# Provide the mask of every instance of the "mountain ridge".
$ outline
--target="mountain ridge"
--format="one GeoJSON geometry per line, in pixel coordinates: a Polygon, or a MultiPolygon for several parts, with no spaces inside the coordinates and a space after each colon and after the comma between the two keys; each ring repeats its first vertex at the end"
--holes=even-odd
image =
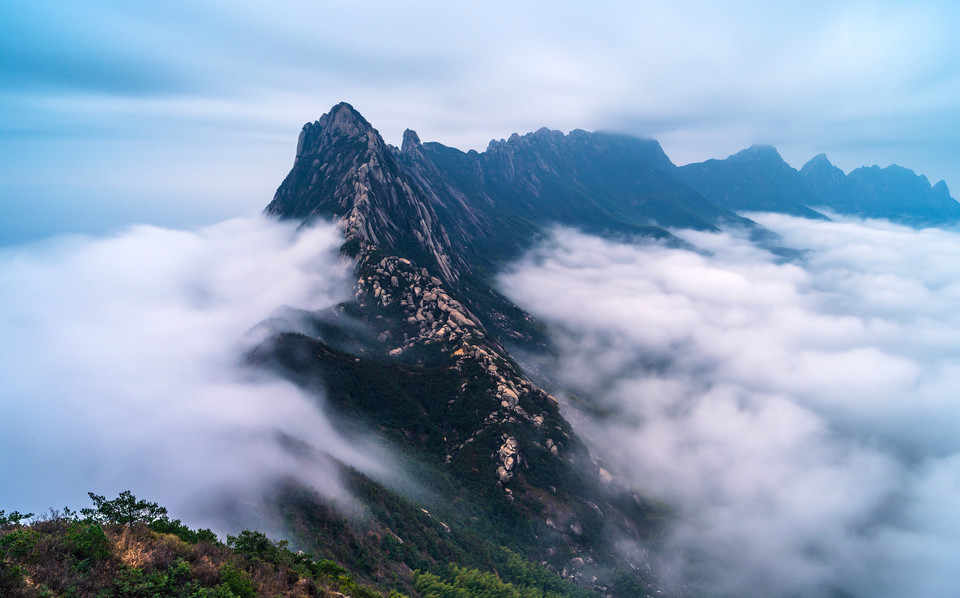
{"type": "MultiPolygon", "coordinates": [[[[455,504],[472,505],[456,523],[470,528],[473,516],[526,532],[516,534],[516,549],[562,576],[609,595],[684,594],[663,582],[644,549],[628,554],[616,548],[626,542],[640,547],[655,546],[671,512],[620,481],[585,446],[561,412],[547,379],[534,380],[513,355],[515,350],[551,352],[549,331],[496,289],[496,274],[559,224],[593,233],[662,244],[680,244],[669,229],[688,228],[714,232],[734,226],[756,236],[771,235],[736,210],[772,210],[803,217],[827,219],[811,205],[844,205],[850,187],[886,190],[874,180],[896,179],[954,202],[943,184],[934,187],[910,171],[871,169],[846,176],[823,156],[815,157],[802,172],[790,167],[772,146],[754,146],[724,159],[676,167],[656,141],[577,129],[567,134],[545,128],[490,143],[484,152],[465,151],[422,140],[407,128],[400,147],[390,146],[350,104],[340,103],[301,131],[294,165],[264,213],[306,225],[318,218],[333,220],[344,235],[343,253],[353,259],[356,282],[352,301],[306,316],[314,331],[306,334],[278,331],[251,355],[251,362],[278,372],[306,389],[319,389],[344,416],[359,418],[448,479],[455,504]]],[[[512,542],[510,533],[497,541],[512,542]]]]}
{"type": "MultiPolygon", "coordinates": [[[[476,207],[475,201],[489,201],[499,208],[503,201],[481,186],[464,189],[452,178],[440,176],[429,146],[421,144],[415,132],[406,131],[401,149],[388,146],[351,106],[342,103],[303,130],[295,164],[266,211],[269,215],[309,222],[316,218],[332,218],[345,236],[343,252],[353,258],[357,277],[353,300],[326,314],[309,314],[315,334],[290,333],[279,330],[251,354],[251,364],[270,368],[308,390],[320,390],[341,414],[363,420],[448,475],[474,497],[460,494],[458,499],[477,503],[487,517],[529,527],[532,540],[521,546],[525,553],[591,588],[607,591],[612,581],[603,581],[603,571],[639,566],[613,550],[618,541],[638,542],[650,533],[653,510],[634,492],[615,483],[588,451],[559,412],[559,402],[530,379],[502,343],[502,338],[536,347],[545,345],[541,326],[496,291],[489,272],[475,271],[486,230],[495,235],[504,220],[476,207]],[[569,560],[578,559],[576,569],[569,569],[569,560]]],[[[516,255],[532,240],[515,239],[487,262],[491,268],[516,255]]],[[[476,182],[497,175],[481,166],[470,174],[476,182]]],[[[650,590],[656,585],[648,574],[633,577],[650,590]]],[[[627,226],[634,233],[646,233],[645,227],[627,226]]]]}

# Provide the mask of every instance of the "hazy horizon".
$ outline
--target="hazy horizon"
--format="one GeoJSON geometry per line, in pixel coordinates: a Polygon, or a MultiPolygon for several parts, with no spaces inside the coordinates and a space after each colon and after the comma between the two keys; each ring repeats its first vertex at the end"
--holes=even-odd
{"type": "Polygon", "coordinates": [[[958,188],[960,70],[953,51],[960,11],[953,3],[837,2],[778,4],[754,2],[608,3],[601,9],[576,3],[487,3],[482,7],[424,2],[328,4],[293,1],[271,5],[270,9],[215,0],[138,5],[103,0],[49,4],[13,0],[0,9],[0,47],[5,57],[0,79],[0,243],[7,245],[63,232],[101,234],[141,222],[167,226],[196,226],[256,213],[267,204],[292,163],[298,131],[340,101],[350,102],[394,145],[409,127],[423,138],[461,149],[484,149],[489,141],[542,128],[608,130],[657,139],[676,164],[726,157],[753,144],[773,144],[794,168],[822,151],[845,171],[864,165],[896,163],[958,188]]]}

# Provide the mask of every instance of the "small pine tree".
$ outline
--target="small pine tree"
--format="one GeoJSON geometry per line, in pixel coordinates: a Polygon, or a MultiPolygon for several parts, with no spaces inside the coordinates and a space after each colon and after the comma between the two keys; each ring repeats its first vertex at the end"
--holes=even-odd
{"type": "Polygon", "coordinates": [[[109,500],[102,496],[87,492],[94,504],[95,508],[82,508],[81,513],[87,518],[106,523],[112,523],[130,526],[136,523],[149,524],[159,520],[167,520],[167,509],[155,503],[137,499],[129,490],[121,492],[117,499],[109,500]]]}

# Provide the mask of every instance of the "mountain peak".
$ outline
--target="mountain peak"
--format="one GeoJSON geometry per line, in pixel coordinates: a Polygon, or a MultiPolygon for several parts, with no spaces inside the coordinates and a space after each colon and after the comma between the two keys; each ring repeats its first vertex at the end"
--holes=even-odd
{"type": "Polygon", "coordinates": [[[755,144],[729,157],[729,159],[736,161],[758,161],[756,160],[783,162],[783,160],[776,148],[770,145],[759,144],[755,144]]]}
{"type": "Polygon", "coordinates": [[[401,154],[407,154],[419,150],[422,146],[421,141],[417,133],[411,129],[404,130],[401,148],[401,154]]]}
{"type": "MultiPolygon", "coordinates": [[[[360,140],[374,142],[379,139],[379,135],[366,119],[349,104],[342,102],[333,107],[314,122],[305,124],[301,131],[298,142],[295,161],[295,166],[304,155],[323,153],[324,149],[337,140],[344,139],[360,140]]],[[[379,143],[384,145],[381,138],[379,143]]]]}
{"type": "Polygon", "coordinates": [[[787,163],[783,159],[774,147],[767,145],[753,145],[723,160],[710,160],[681,167],[678,171],[684,182],[718,205],[734,211],[770,211],[817,219],[827,218],[810,208],[809,205],[817,205],[819,198],[805,183],[799,173],[787,163]]]}
{"type": "Polygon", "coordinates": [[[832,162],[829,159],[825,153],[820,153],[815,156],[808,161],[804,166],[805,169],[808,166],[833,166],[832,162]]]}
{"type": "MultiPolygon", "coordinates": [[[[828,177],[832,179],[842,178],[845,176],[842,170],[833,164],[824,153],[820,153],[809,160],[800,170],[800,174],[806,178],[809,184],[813,178],[818,178],[828,177]]],[[[819,189],[815,189],[822,194],[823,190],[819,189]]]]}
{"type": "Polygon", "coordinates": [[[333,107],[330,111],[322,116],[317,122],[324,131],[330,134],[338,134],[350,137],[359,137],[365,134],[373,128],[367,120],[355,109],[349,104],[345,102],[341,102],[333,107]]]}
{"type": "Polygon", "coordinates": [[[951,198],[950,193],[947,185],[944,180],[941,180],[932,187],[932,192],[936,195],[943,198],[951,198]]]}

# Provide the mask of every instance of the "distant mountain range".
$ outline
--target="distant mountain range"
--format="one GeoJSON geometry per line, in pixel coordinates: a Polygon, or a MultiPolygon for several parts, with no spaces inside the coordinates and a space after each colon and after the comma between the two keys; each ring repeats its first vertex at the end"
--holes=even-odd
{"type": "MultiPolygon", "coordinates": [[[[311,322],[311,331],[292,333],[276,322],[273,338],[250,354],[251,363],[277,371],[307,389],[321,392],[347,425],[359,421],[405,450],[433,502],[409,496],[395,498],[422,504],[445,521],[441,548],[406,544],[392,551],[381,539],[395,524],[383,498],[391,492],[372,480],[363,481],[366,498],[377,497],[366,527],[353,528],[353,541],[376,566],[358,569],[375,582],[383,575],[455,562],[501,573],[497,552],[505,547],[592,592],[625,597],[670,592],[644,553],[622,551],[625,542],[655,548],[672,513],[668,505],[656,505],[593,457],[560,412],[550,378],[525,372],[513,351],[551,351],[546,328],[495,290],[495,275],[558,223],[601,235],[681,243],[668,229],[716,230],[736,226],[763,238],[765,231],[738,211],[771,211],[810,218],[828,219],[828,212],[889,219],[912,225],[952,224],[960,220],[960,208],[942,181],[931,187],[927,179],[899,166],[862,168],[846,175],[820,154],[797,172],[772,147],[754,146],[725,159],[675,167],[656,141],[578,130],[565,134],[547,129],[490,143],[483,153],[422,142],[414,131],[405,131],[401,148],[389,145],[351,105],[341,103],[301,131],[293,167],[264,212],[272,216],[308,224],[315,219],[335,220],[346,239],[341,251],[355,260],[355,300],[322,311],[296,316],[311,322]]],[[[318,503],[291,489],[278,499],[298,533],[331,554],[341,555],[343,538],[327,547],[308,523],[318,503]]]]}
{"type": "Polygon", "coordinates": [[[818,198],[818,205],[842,214],[886,219],[912,225],[951,225],[960,220],[960,204],[952,198],[945,182],[941,180],[931,187],[927,178],[909,169],[894,165],[882,169],[878,166],[859,167],[846,176],[839,168],[832,165],[824,154],[820,154],[803,166],[800,175],[809,188],[815,192],[818,198]]]}
{"type": "Polygon", "coordinates": [[[859,168],[846,175],[829,161],[825,154],[816,155],[798,171],[788,165],[772,146],[753,146],[723,160],[712,160],[680,167],[677,176],[717,205],[736,211],[769,211],[811,218],[825,218],[821,211],[870,218],[881,218],[911,225],[950,225],[960,220],[960,204],[950,196],[945,182],[941,181],[932,187],[926,177],[895,164],[883,169],[877,166],[859,168]]]}

